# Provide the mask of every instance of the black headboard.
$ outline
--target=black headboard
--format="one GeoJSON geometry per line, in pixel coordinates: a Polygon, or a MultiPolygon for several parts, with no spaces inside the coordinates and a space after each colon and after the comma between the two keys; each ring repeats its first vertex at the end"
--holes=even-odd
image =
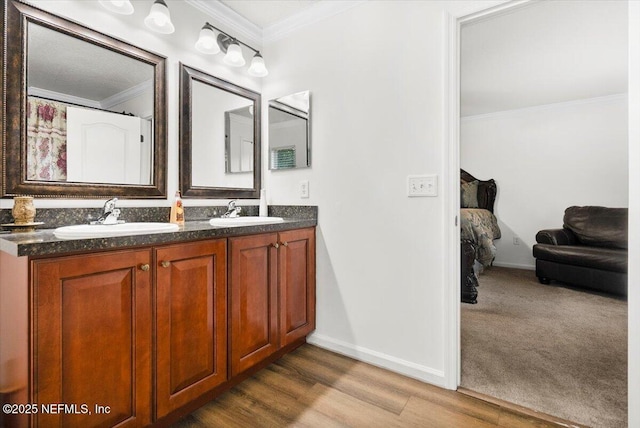
{"type": "Polygon", "coordinates": [[[494,179],[492,179],[483,181],[476,178],[461,168],[460,175],[461,182],[465,182],[478,181],[478,204],[479,208],[486,209],[493,213],[494,209],[494,204],[497,192],[497,187],[494,179]]]}

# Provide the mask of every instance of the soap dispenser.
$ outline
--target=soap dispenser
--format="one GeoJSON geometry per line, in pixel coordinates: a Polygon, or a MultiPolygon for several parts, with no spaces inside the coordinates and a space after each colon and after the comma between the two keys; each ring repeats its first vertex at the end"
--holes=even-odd
{"type": "Polygon", "coordinates": [[[267,217],[268,215],[268,208],[266,198],[266,191],[265,189],[261,189],[260,195],[259,210],[259,216],[262,217],[267,217]]]}
{"type": "Polygon", "coordinates": [[[174,201],[171,208],[170,219],[170,223],[172,223],[180,225],[184,225],[185,220],[184,219],[184,209],[181,197],[180,191],[176,191],[174,201]]]}

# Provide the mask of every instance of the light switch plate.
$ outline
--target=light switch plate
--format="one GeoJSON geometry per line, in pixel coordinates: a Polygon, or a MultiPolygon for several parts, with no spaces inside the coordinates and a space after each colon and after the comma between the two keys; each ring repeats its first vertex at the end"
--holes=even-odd
{"type": "Polygon", "coordinates": [[[305,198],[303,199],[309,198],[309,181],[307,180],[301,180],[299,183],[299,190],[300,198],[305,198]]]}
{"type": "Polygon", "coordinates": [[[437,175],[411,175],[407,177],[407,195],[410,197],[433,197],[438,195],[438,184],[437,175]]]}

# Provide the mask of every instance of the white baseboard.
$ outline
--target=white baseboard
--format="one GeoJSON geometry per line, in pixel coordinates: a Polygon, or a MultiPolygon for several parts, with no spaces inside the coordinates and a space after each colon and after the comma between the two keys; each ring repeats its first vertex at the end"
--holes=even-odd
{"type": "Polygon", "coordinates": [[[372,350],[314,333],[307,338],[307,342],[327,350],[350,357],[359,361],[365,362],[418,380],[444,388],[446,387],[444,372],[432,368],[407,361],[372,350]]]}
{"type": "Polygon", "coordinates": [[[535,265],[523,264],[514,263],[502,262],[498,262],[494,261],[492,265],[499,267],[514,268],[519,269],[530,270],[534,271],[535,269],[535,265]]]}

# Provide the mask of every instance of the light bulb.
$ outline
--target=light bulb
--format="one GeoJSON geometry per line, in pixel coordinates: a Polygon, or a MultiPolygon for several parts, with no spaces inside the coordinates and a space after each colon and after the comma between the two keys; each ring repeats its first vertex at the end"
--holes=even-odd
{"type": "Polygon", "coordinates": [[[144,21],[146,26],[153,31],[164,34],[172,34],[175,30],[170,18],[170,12],[164,0],[155,0],[148,15],[144,21]]]}
{"type": "Polygon", "coordinates": [[[214,31],[207,24],[200,30],[199,37],[194,47],[199,51],[205,54],[216,54],[220,52],[220,47],[218,46],[214,31]]]}
{"type": "Polygon", "coordinates": [[[223,61],[228,65],[235,67],[239,67],[244,66],[246,62],[242,54],[241,49],[239,45],[236,41],[232,41],[227,48],[227,52],[225,56],[223,61]]]}
{"type": "Polygon", "coordinates": [[[264,59],[258,51],[254,56],[252,60],[251,64],[248,70],[248,74],[252,76],[259,77],[263,77],[268,75],[268,71],[265,65],[264,59]]]}
{"type": "Polygon", "coordinates": [[[129,0],[99,0],[99,3],[106,9],[112,12],[127,15],[133,14],[134,10],[133,6],[129,0]]]}

